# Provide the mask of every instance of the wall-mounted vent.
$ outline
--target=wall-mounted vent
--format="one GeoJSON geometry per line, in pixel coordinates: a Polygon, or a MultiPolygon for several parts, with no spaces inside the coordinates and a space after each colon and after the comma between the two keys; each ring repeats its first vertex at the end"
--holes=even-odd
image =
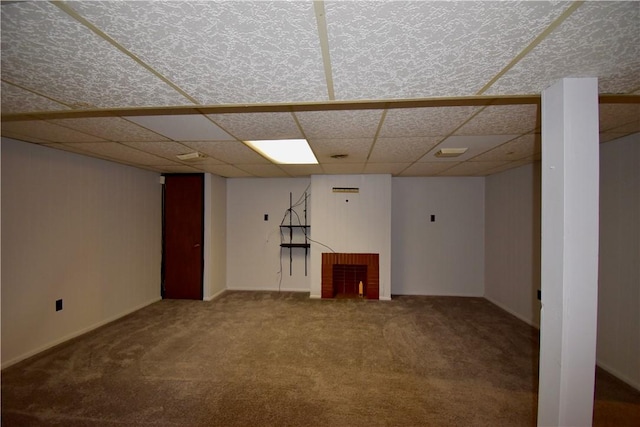
{"type": "Polygon", "coordinates": [[[335,193],[359,193],[359,188],[357,187],[333,187],[332,190],[335,193]]]}

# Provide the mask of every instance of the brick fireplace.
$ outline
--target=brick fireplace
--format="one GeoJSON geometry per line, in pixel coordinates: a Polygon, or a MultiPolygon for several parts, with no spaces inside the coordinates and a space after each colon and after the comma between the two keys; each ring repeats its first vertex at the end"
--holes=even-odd
{"type": "Polygon", "coordinates": [[[359,282],[362,281],[364,297],[368,299],[379,299],[379,254],[359,253],[322,253],[322,285],[321,298],[348,297],[357,296],[359,282]]]}

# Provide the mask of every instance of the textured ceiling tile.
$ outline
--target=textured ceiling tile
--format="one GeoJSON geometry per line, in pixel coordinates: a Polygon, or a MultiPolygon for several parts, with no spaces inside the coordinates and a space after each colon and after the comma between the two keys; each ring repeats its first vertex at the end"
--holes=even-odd
{"type": "Polygon", "coordinates": [[[273,164],[236,164],[235,166],[240,169],[254,176],[267,178],[274,177],[285,177],[290,176],[279,167],[273,164]]]}
{"type": "Polygon", "coordinates": [[[326,174],[362,174],[364,170],[365,164],[363,163],[354,163],[346,164],[348,163],[340,164],[335,163],[331,164],[323,164],[323,169],[326,174]]]}
{"type": "Polygon", "coordinates": [[[303,138],[303,137],[291,113],[269,112],[262,113],[220,114],[214,114],[208,115],[213,121],[237,138],[244,141],[251,140],[292,139],[303,138]]]}
{"type": "Polygon", "coordinates": [[[420,158],[429,151],[441,141],[442,137],[409,137],[407,138],[378,138],[369,159],[369,163],[412,163],[420,158]]]}
{"type": "Polygon", "coordinates": [[[310,139],[308,142],[316,156],[317,160],[321,163],[364,163],[366,159],[373,141],[373,137],[369,138],[343,139],[310,139]],[[335,159],[330,156],[346,154],[347,158],[341,158],[335,159]]]}
{"type": "Polygon", "coordinates": [[[50,141],[48,141],[41,139],[24,135],[14,132],[8,130],[4,128],[3,124],[2,131],[1,133],[3,138],[10,138],[15,140],[34,143],[41,144],[50,144],[50,141]]]}
{"type": "Polygon", "coordinates": [[[601,132],[614,130],[614,129],[640,120],[640,104],[599,104],[599,127],[601,132]]]}
{"type": "Polygon", "coordinates": [[[192,166],[180,164],[178,165],[165,165],[155,166],[154,168],[162,172],[167,173],[198,173],[202,171],[192,166]]]}
{"type": "Polygon", "coordinates": [[[191,1],[187,2],[123,2],[71,2],[74,8],[120,43],[184,90],[204,104],[284,102],[328,100],[328,97],[314,11],[312,2],[260,2],[256,1],[238,2],[191,1]]]}
{"type": "Polygon", "coordinates": [[[463,162],[455,166],[440,173],[439,176],[470,176],[485,175],[491,170],[510,163],[507,161],[491,161],[489,162],[463,162]]]}
{"type": "Polygon", "coordinates": [[[190,153],[194,151],[193,149],[179,143],[170,141],[162,141],[158,142],[125,142],[123,144],[151,154],[166,158],[175,161],[179,161],[176,157],[177,155],[190,153]]]}
{"type": "Polygon", "coordinates": [[[613,129],[612,128],[612,132],[615,132],[628,134],[640,132],[640,119],[623,126],[613,129]]]}
{"type": "Polygon", "coordinates": [[[201,171],[207,172],[223,177],[231,178],[248,177],[252,176],[252,175],[232,165],[203,165],[198,167],[201,171]]]}
{"type": "Polygon", "coordinates": [[[90,152],[105,158],[123,162],[145,165],[163,165],[167,164],[167,159],[143,152],[130,147],[125,146],[118,143],[108,142],[102,143],[82,143],[70,144],[69,146],[90,152]]]}
{"type": "Polygon", "coordinates": [[[416,163],[412,165],[408,168],[401,172],[400,176],[434,176],[443,171],[459,163],[436,162],[438,163],[428,162],[430,163],[416,163]]]}
{"type": "Polygon", "coordinates": [[[410,163],[367,163],[363,172],[363,173],[368,174],[390,174],[395,176],[412,164],[410,163]]]}
{"type": "Polygon", "coordinates": [[[154,132],[150,131],[122,118],[116,117],[105,117],[101,118],[60,119],[50,120],[47,122],[69,128],[107,140],[115,142],[136,141],[166,141],[166,138],[154,132]]]}
{"type": "Polygon", "coordinates": [[[186,142],[185,145],[221,161],[232,164],[260,164],[271,163],[269,161],[242,143],[235,141],[198,141],[194,142],[186,142]]]}
{"type": "Polygon", "coordinates": [[[336,99],[406,98],[473,95],[479,90],[558,16],[569,4],[558,2],[443,2],[413,1],[391,2],[349,2],[327,1],[325,5],[336,99]]]}
{"type": "MultiPolygon", "coordinates": [[[[92,107],[116,107],[162,105],[182,105],[192,103],[179,93],[83,25],[49,2],[18,2],[2,5],[2,78],[38,92],[69,105],[77,105],[81,108],[92,107]]],[[[131,35],[138,35],[134,30],[131,35]]]]}
{"type": "Polygon", "coordinates": [[[65,110],[69,108],[62,104],[42,96],[33,93],[2,81],[1,86],[1,108],[2,114],[7,114],[38,111],[44,111],[65,110]]]}
{"type": "Polygon", "coordinates": [[[444,136],[448,135],[467,120],[477,111],[482,107],[474,106],[456,106],[454,107],[436,107],[404,109],[389,109],[379,135],[385,137],[416,136],[444,136]]]}
{"type": "Polygon", "coordinates": [[[320,111],[298,112],[296,114],[305,134],[308,139],[316,138],[321,139],[335,139],[358,138],[374,137],[383,111],[381,110],[356,110],[352,111],[342,110],[332,110],[328,111],[320,111]]]}
{"type": "Polygon", "coordinates": [[[520,135],[487,135],[483,136],[452,136],[446,139],[419,160],[419,162],[461,162],[475,157],[504,143],[519,136],[520,135]],[[468,148],[465,153],[457,157],[436,157],[435,155],[441,148],[468,148]]]}
{"type": "Polygon", "coordinates": [[[463,126],[455,132],[455,135],[491,135],[514,134],[522,134],[534,130],[538,122],[538,107],[535,105],[503,105],[499,106],[488,106],[463,126]]]}
{"type": "Polygon", "coordinates": [[[512,161],[496,168],[485,171],[487,175],[491,175],[522,166],[526,165],[527,164],[533,163],[534,162],[533,158],[528,160],[522,160],[512,161]]]}
{"type": "Polygon", "coordinates": [[[544,40],[503,76],[488,90],[486,94],[536,94],[560,79],[566,77],[598,77],[600,93],[626,93],[640,86],[640,2],[585,2],[568,18],[544,40]]]}
{"type": "Polygon", "coordinates": [[[322,174],[324,169],[319,165],[280,165],[280,167],[290,175],[294,177],[307,176],[314,174],[322,174]]]}
{"type": "Polygon", "coordinates": [[[541,143],[539,134],[528,134],[503,144],[472,159],[474,161],[512,161],[517,160],[531,156],[541,152],[541,143]]]}
{"type": "Polygon", "coordinates": [[[16,134],[23,135],[40,140],[51,142],[58,142],[62,143],[73,142],[94,142],[105,141],[104,139],[60,126],[44,121],[16,121],[2,123],[2,132],[12,132],[16,134]]]}
{"type": "Polygon", "coordinates": [[[233,137],[212,122],[205,115],[165,115],[143,116],[133,116],[127,117],[127,119],[157,133],[165,136],[176,141],[225,141],[236,140],[233,137]]]}

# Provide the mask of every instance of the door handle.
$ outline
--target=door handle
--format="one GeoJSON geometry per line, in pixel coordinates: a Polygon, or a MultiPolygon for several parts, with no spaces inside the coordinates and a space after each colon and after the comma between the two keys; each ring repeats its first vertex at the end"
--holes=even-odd
{"type": "Polygon", "coordinates": [[[200,244],[198,243],[193,246],[195,248],[200,247],[200,244]]]}

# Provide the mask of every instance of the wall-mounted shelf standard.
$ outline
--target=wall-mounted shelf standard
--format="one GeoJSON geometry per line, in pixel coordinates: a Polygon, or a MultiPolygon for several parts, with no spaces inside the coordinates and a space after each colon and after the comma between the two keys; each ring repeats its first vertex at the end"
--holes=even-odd
{"type": "Polygon", "coordinates": [[[290,206],[287,212],[289,219],[289,224],[281,224],[279,228],[288,230],[289,241],[280,243],[281,248],[289,248],[290,270],[290,277],[292,274],[293,252],[291,251],[295,248],[304,248],[305,252],[305,276],[307,276],[307,262],[310,246],[308,235],[311,226],[307,222],[307,192],[304,193],[304,223],[300,223],[302,219],[296,214],[299,224],[293,224],[293,212],[292,194],[290,191],[290,206]],[[294,230],[301,231],[304,236],[304,242],[294,242],[294,230]]]}

